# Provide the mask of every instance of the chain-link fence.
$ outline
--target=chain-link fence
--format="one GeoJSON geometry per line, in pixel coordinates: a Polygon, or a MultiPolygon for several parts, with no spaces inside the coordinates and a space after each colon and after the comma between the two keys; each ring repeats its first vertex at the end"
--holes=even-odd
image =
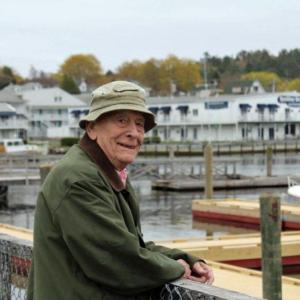
{"type": "MultiPolygon", "coordinates": [[[[31,263],[32,249],[32,242],[18,239],[0,233],[0,300],[25,300],[26,296],[26,290],[31,263]]],[[[191,300],[195,299],[204,300],[252,300],[257,299],[234,292],[212,286],[197,283],[187,280],[182,279],[175,282],[166,284],[161,290],[151,297],[152,300],[191,300]]]]}
{"type": "Polygon", "coordinates": [[[31,261],[32,251],[32,242],[13,238],[6,235],[0,235],[0,300],[21,300],[25,299],[25,294],[31,261]]]}

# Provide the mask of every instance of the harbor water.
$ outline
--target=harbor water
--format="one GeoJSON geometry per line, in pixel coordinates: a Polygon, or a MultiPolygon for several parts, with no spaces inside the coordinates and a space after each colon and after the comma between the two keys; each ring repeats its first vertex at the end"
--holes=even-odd
{"type": "MultiPolygon", "coordinates": [[[[145,240],[157,240],[207,236],[218,235],[229,233],[238,233],[249,232],[249,229],[205,223],[193,222],[191,211],[192,200],[205,198],[203,192],[177,192],[157,191],[151,190],[151,181],[144,177],[142,180],[136,179],[133,183],[140,200],[141,218],[143,231],[145,240]]],[[[10,186],[8,192],[9,209],[0,210],[0,222],[32,229],[34,221],[34,209],[35,203],[39,189],[39,186],[30,185],[26,186],[19,186],[10,186]]],[[[265,167],[265,156],[261,154],[254,155],[236,155],[232,156],[216,157],[216,160],[237,161],[236,170],[238,174],[250,176],[263,176],[266,174],[265,167]]],[[[216,191],[213,197],[219,199],[230,198],[236,198],[257,201],[261,193],[269,191],[278,193],[281,197],[283,202],[290,201],[298,201],[290,198],[286,195],[286,188],[236,190],[216,191]]],[[[273,175],[283,176],[298,175],[300,168],[300,155],[289,153],[287,154],[275,154],[273,160],[273,175]]]]}

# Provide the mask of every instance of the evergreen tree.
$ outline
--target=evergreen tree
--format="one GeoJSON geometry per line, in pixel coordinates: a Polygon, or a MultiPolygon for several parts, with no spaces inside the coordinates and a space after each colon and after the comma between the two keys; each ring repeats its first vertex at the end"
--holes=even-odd
{"type": "Polygon", "coordinates": [[[71,94],[80,94],[80,91],[74,80],[69,76],[64,74],[61,81],[60,86],[62,89],[70,93],[71,94]]]}

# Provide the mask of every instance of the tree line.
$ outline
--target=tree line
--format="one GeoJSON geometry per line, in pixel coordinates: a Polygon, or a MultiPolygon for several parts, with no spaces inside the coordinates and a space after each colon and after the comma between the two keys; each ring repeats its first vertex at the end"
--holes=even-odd
{"type": "Polygon", "coordinates": [[[237,55],[220,57],[205,53],[202,61],[185,58],[180,58],[175,55],[170,55],[163,59],[151,58],[145,61],[135,60],[123,62],[115,71],[109,70],[104,72],[100,61],[93,54],[77,54],[69,56],[59,67],[58,71],[53,74],[48,74],[42,71],[38,71],[32,66],[28,78],[23,78],[14,70],[8,66],[0,67],[0,89],[10,83],[23,83],[33,81],[40,82],[44,87],[58,85],[72,94],[80,93],[79,87],[83,82],[91,89],[112,80],[126,80],[138,82],[149,90],[150,94],[154,96],[164,96],[172,94],[187,94],[197,89],[201,89],[206,84],[222,90],[231,80],[259,80],[267,91],[276,89],[277,91],[292,90],[300,91],[300,49],[284,50],[275,55],[270,54],[267,50],[247,51],[240,51],[237,55]],[[207,82],[204,82],[204,71],[206,74],[207,82]]]}

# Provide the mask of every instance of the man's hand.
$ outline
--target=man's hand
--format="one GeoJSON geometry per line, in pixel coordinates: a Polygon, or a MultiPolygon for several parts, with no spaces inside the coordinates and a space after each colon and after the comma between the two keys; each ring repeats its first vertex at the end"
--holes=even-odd
{"type": "Polygon", "coordinates": [[[193,266],[192,270],[192,274],[189,276],[185,278],[187,278],[191,280],[201,282],[201,283],[212,284],[214,280],[214,275],[211,267],[206,264],[203,262],[196,262],[193,266]]]}
{"type": "Polygon", "coordinates": [[[177,262],[183,266],[185,270],[185,272],[182,277],[183,278],[188,278],[190,277],[192,272],[189,265],[186,261],[182,259],[178,259],[177,262]]]}

